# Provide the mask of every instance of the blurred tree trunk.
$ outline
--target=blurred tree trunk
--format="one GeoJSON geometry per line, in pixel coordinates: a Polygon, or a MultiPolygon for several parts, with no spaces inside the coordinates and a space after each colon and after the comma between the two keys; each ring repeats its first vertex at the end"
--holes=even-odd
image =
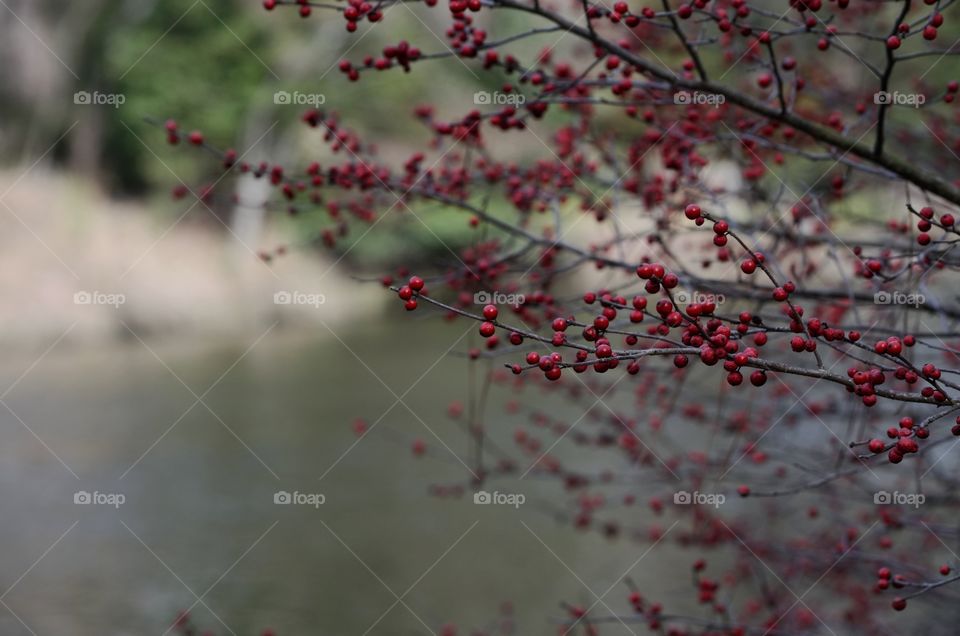
{"type": "MultiPolygon", "coordinates": [[[[102,85],[101,71],[106,54],[108,35],[113,29],[122,28],[123,17],[122,0],[87,0],[82,3],[73,4],[65,18],[65,23],[73,25],[70,36],[73,40],[73,69],[79,76],[73,89],[91,92],[98,90],[109,91],[109,87],[102,85]]],[[[67,161],[68,169],[75,174],[98,183],[103,183],[103,154],[105,146],[104,107],[79,107],[73,104],[73,96],[69,95],[68,99],[76,114],[73,120],[79,122],[70,133],[67,161]]]]}
{"type": "Polygon", "coordinates": [[[77,118],[79,122],[73,129],[70,134],[69,154],[67,160],[67,167],[69,171],[81,177],[98,183],[102,181],[102,162],[104,126],[102,108],[85,108],[80,110],[77,118]]]}
{"type": "MultiPolygon", "coordinates": [[[[235,183],[235,193],[238,201],[234,207],[230,222],[231,229],[238,241],[238,258],[249,260],[251,250],[257,251],[262,240],[265,212],[263,205],[268,199],[271,189],[269,179],[238,178],[235,183]]],[[[271,125],[269,112],[264,109],[257,109],[250,114],[245,129],[242,149],[251,148],[271,125]]],[[[251,151],[261,156],[270,156],[271,139],[263,139],[258,145],[260,152],[251,151]]],[[[256,163],[249,156],[244,159],[256,163]]]]}
{"type": "MultiPolygon", "coordinates": [[[[234,208],[231,220],[231,228],[239,242],[238,249],[241,258],[249,258],[249,250],[257,251],[262,245],[266,211],[261,206],[268,199],[271,188],[268,179],[254,179],[246,178],[237,180],[235,192],[239,202],[234,208]]],[[[276,156],[280,149],[298,149],[299,127],[281,129],[280,125],[271,133],[266,133],[278,120],[276,107],[270,98],[267,106],[254,110],[248,118],[242,146],[238,149],[241,155],[255,144],[246,160],[253,164],[259,162],[252,157],[264,157],[283,164],[290,161],[292,156],[276,156]]],[[[290,81],[300,83],[308,81],[316,73],[315,59],[324,59],[324,54],[341,48],[349,35],[339,23],[330,21],[322,24],[308,45],[297,49],[295,53],[282,61],[283,69],[282,76],[290,81]]]]}

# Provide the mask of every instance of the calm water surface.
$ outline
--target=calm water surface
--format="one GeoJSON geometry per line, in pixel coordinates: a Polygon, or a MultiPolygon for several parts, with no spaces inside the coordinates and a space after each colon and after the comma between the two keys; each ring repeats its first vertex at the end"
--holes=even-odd
{"type": "MultiPolygon", "coordinates": [[[[0,499],[3,503],[0,561],[0,634],[9,635],[164,634],[179,609],[192,607],[197,623],[220,634],[255,634],[269,626],[282,634],[422,634],[452,619],[468,628],[487,626],[503,599],[515,603],[520,634],[553,634],[560,599],[590,605],[603,594],[646,548],[577,533],[533,509],[473,505],[472,500],[440,500],[427,495],[428,484],[462,477],[464,470],[427,428],[463,457],[468,449],[462,431],[445,415],[448,401],[466,396],[466,362],[443,354],[462,334],[467,325],[404,324],[402,330],[356,327],[308,332],[275,330],[262,337],[227,343],[125,342],[102,348],[59,345],[31,368],[39,353],[8,358],[0,369],[5,409],[0,408],[0,499]],[[324,494],[323,506],[274,505],[275,491],[324,494]],[[374,434],[357,443],[349,424],[359,414],[395,435],[374,434]],[[436,455],[414,461],[400,435],[418,436],[430,441],[436,455]],[[74,504],[78,491],[125,497],[121,506],[74,504]]],[[[686,588],[685,563],[669,545],[662,544],[631,573],[634,580],[670,595],[686,588]]],[[[553,485],[530,480],[523,488],[530,498],[556,496],[553,485]]],[[[493,392],[488,413],[499,414],[506,396],[493,392]]],[[[624,608],[620,585],[606,598],[612,607],[624,608]]]]}

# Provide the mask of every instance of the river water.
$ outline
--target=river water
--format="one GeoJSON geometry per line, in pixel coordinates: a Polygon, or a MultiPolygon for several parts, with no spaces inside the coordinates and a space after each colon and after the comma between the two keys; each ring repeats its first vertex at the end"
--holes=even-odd
{"type": "MultiPolygon", "coordinates": [[[[467,325],[401,321],[400,325],[290,331],[279,328],[235,342],[127,341],[104,346],[57,345],[37,362],[39,353],[8,358],[2,365],[0,493],[4,519],[0,527],[0,634],[13,635],[164,634],[179,610],[191,608],[197,624],[218,634],[256,634],[266,627],[284,634],[417,634],[454,620],[466,629],[489,626],[503,600],[513,602],[520,634],[553,634],[561,600],[592,605],[646,551],[646,546],[579,533],[529,506],[476,506],[471,499],[439,499],[428,495],[429,484],[463,478],[467,444],[461,429],[446,414],[449,401],[466,397],[467,361],[444,352],[465,350],[469,337],[458,341],[467,325]],[[360,442],[349,425],[357,415],[379,424],[360,442]],[[428,455],[415,460],[404,440],[415,435],[428,441],[428,455]],[[297,493],[301,504],[275,504],[276,492],[297,493]]],[[[687,590],[686,563],[666,541],[629,572],[633,579],[668,596],[687,590]]],[[[530,498],[560,496],[554,485],[527,479],[523,490],[530,498]]],[[[624,610],[625,588],[617,584],[604,602],[624,610]]],[[[501,413],[506,396],[494,390],[487,413],[501,413]]]]}

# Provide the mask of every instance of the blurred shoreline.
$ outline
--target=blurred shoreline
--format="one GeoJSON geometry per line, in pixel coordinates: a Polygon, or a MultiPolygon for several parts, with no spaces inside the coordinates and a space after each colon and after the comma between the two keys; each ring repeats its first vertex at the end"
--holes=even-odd
{"type": "Polygon", "coordinates": [[[0,203],[0,320],[4,326],[0,340],[8,350],[32,349],[41,344],[89,344],[164,336],[228,338],[261,333],[269,326],[335,326],[379,308],[387,299],[378,285],[358,283],[333,268],[333,260],[315,252],[295,251],[266,264],[255,256],[258,248],[283,242],[283,238],[264,233],[260,245],[245,245],[224,226],[196,222],[196,215],[210,214],[198,206],[187,217],[180,217],[190,204],[181,202],[171,205],[169,215],[160,215],[140,202],[112,200],[78,179],[40,166],[24,171],[8,170],[0,173],[0,203]]]}

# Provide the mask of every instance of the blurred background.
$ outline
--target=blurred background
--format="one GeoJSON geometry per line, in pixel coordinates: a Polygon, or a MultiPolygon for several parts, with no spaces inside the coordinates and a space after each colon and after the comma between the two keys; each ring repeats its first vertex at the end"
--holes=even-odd
{"type": "MultiPolygon", "coordinates": [[[[422,101],[459,114],[471,109],[473,92],[497,81],[485,74],[481,82],[457,60],[441,61],[371,83],[349,84],[333,65],[410,37],[427,52],[441,51],[442,13],[394,7],[387,26],[349,37],[338,17],[301,20],[294,9],[267,13],[253,0],[86,0],[66,4],[49,0],[6,0],[0,8],[2,171],[0,175],[0,319],[4,356],[0,369],[0,493],[6,520],[0,527],[0,632],[6,635],[164,634],[180,610],[191,608],[197,624],[220,633],[252,634],[271,627],[281,634],[420,634],[454,618],[469,626],[488,626],[510,599],[526,633],[551,633],[560,598],[596,601],[584,583],[601,594],[643,552],[593,535],[580,538],[529,504],[520,510],[429,497],[430,484],[465,478],[466,436],[446,411],[468,391],[467,364],[448,352],[463,352],[476,340],[472,327],[411,319],[379,285],[356,282],[400,258],[414,267],[446,252],[436,238],[415,227],[401,244],[391,233],[372,232],[334,254],[315,248],[309,227],[286,221],[270,222],[255,206],[193,205],[169,196],[180,183],[194,188],[219,176],[208,156],[166,145],[164,133],[144,119],[173,117],[221,147],[234,146],[253,164],[324,155],[323,144],[297,121],[304,107],[273,103],[275,91],[320,93],[348,124],[376,140],[383,156],[402,157],[429,137],[407,115],[422,101]],[[323,507],[273,504],[277,491],[325,494],[323,507]],[[323,296],[322,305],[277,305],[273,294],[283,290],[323,296]],[[375,433],[359,443],[349,424],[358,416],[397,435],[375,433]],[[296,246],[288,255],[266,265],[254,253],[281,242],[296,246]],[[425,438],[436,451],[414,462],[408,439],[425,438]],[[76,505],[86,492],[91,498],[122,495],[122,505],[76,505]]],[[[453,248],[469,239],[464,219],[439,210],[430,225],[453,248]]],[[[652,566],[673,549],[663,544],[632,575],[653,585],[671,561],[652,566]]],[[[247,200],[267,195],[247,182],[236,187],[247,200]]],[[[488,413],[499,418],[505,398],[494,391],[488,413]]],[[[536,148],[505,148],[505,152],[539,154],[536,148]]],[[[532,503],[538,488],[533,479],[525,492],[532,503]]]]}
{"type": "MultiPolygon", "coordinates": [[[[196,623],[219,634],[405,634],[423,633],[455,619],[463,627],[489,627],[509,599],[521,634],[555,634],[560,599],[624,608],[624,574],[679,613],[693,610],[688,560],[674,544],[578,532],[552,518],[565,500],[554,481],[523,480],[524,506],[475,506],[469,497],[432,498],[431,487],[464,480],[469,447],[461,413],[477,382],[462,354],[480,342],[473,325],[409,315],[374,280],[398,262],[427,269],[473,239],[464,216],[435,206],[417,209],[431,230],[416,222],[355,233],[334,250],[321,249],[311,221],[266,216],[257,204],[269,195],[262,182],[246,179],[228,183],[243,206],[220,198],[208,205],[170,195],[183,184],[195,191],[220,178],[218,165],[196,149],[168,146],[162,130],[146,121],[172,118],[257,165],[330,158],[321,136],[299,122],[304,104],[276,104],[275,93],[323,95],[324,107],[376,145],[386,161],[401,161],[431,140],[410,114],[418,104],[433,103],[442,119],[472,110],[475,90],[496,90],[503,76],[475,72],[456,59],[435,61],[353,84],[335,66],[407,39],[428,54],[445,51],[446,11],[401,3],[387,10],[389,19],[349,35],[340,16],[318,12],[307,21],[288,8],[267,14],[257,0],[2,0],[0,12],[0,258],[0,454],[0,542],[0,634],[167,634],[179,611],[190,609],[196,623]],[[323,494],[323,505],[276,505],[276,493],[323,494]],[[264,263],[256,254],[282,243],[292,247],[284,257],[264,263]],[[277,304],[276,293],[295,293],[324,302],[277,304]],[[358,416],[375,432],[360,441],[351,425],[358,416]],[[410,453],[412,439],[425,440],[429,451],[417,460],[410,453]]],[[[524,406],[567,422],[600,422],[608,413],[582,396],[570,405],[537,395],[524,406]]],[[[494,386],[485,409],[487,424],[508,440],[514,425],[509,391],[494,386]]],[[[512,138],[493,148],[499,158],[553,158],[543,146],[550,131],[534,131],[519,144],[512,138]]],[[[583,60],[593,55],[570,38],[551,34],[512,46],[528,58],[545,45],[583,60]]],[[[899,198],[879,189],[854,194],[834,208],[852,216],[899,198]]],[[[742,185],[739,168],[717,160],[706,174],[734,192],[742,185]]],[[[482,14],[479,21],[497,19],[502,34],[522,31],[522,17],[482,14]]],[[[585,244],[598,225],[587,219],[571,235],[585,244]]],[[[823,167],[804,165],[790,175],[818,181],[823,167]]],[[[657,525],[644,505],[630,513],[638,526],[657,525]]],[[[616,134],[643,133],[643,123],[617,120],[616,134]]],[[[585,470],[607,468],[612,455],[595,452],[585,470]]],[[[850,64],[850,83],[872,91],[861,70],[850,64]]],[[[632,408],[630,391],[607,400],[612,408],[632,408]]],[[[623,493],[638,491],[633,474],[625,467],[623,493]]],[[[605,633],[632,633],[627,626],[613,623],[605,633]]],[[[946,62],[935,71],[937,81],[953,72],[946,62]]]]}

